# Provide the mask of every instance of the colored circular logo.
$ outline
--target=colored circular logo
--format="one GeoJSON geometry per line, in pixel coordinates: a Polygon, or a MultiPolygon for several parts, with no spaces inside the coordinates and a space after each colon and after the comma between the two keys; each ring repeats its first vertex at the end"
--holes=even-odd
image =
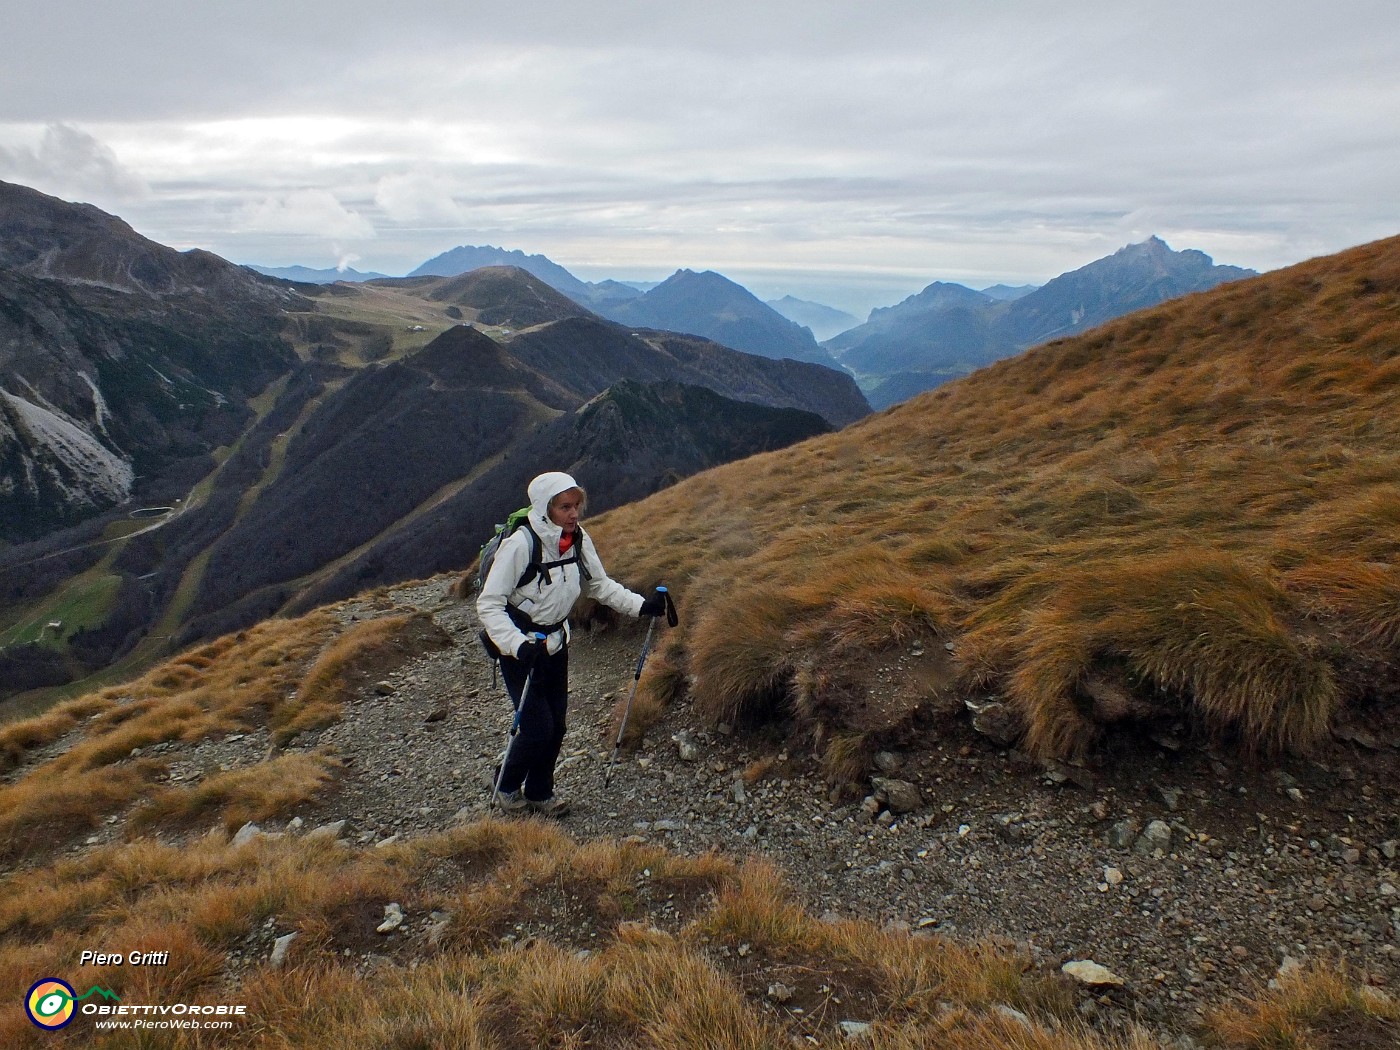
{"type": "Polygon", "coordinates": [[[75,1011],[75,991],[68,983],[56,978],[45,978],[35,983],[28,992],[25,1003],[27,1014],[33,1023],[44,1029],[56,1029],[64,1027],[72,1021],[75,1011]]]}

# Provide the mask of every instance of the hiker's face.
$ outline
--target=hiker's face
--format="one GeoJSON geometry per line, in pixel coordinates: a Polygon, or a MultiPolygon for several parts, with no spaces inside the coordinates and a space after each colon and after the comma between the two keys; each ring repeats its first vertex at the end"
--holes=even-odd
{"type": "Polygon", "coordinates": [[[584,500],[581,492],[576,489],[570,489],[558,495],[551,500],[548,508],[550,520],[567,532],[573,532],[579,520],[583,507],[584,500]]]}

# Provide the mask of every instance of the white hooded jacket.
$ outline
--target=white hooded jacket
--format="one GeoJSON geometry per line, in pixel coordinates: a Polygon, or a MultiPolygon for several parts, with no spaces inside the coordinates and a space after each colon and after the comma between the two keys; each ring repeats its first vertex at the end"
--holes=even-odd
{"type": "MultiPolygon", "coordinates": [[[[581,529],[576,535],[576,547],[590,578],[582,579],[577,563],[549,569],[550,582],[546,583],[544,572],[521,587],[515,586],[530,564],[530,538],[525,528],[519,528],[501,543],[476,603],[479,621],[501,653],[513,656],[521,644],[530,638],[507,616],[507,603],[540,625],[563,624],[547,638],[548,653],[557,653],[569,639],[567,617],[581,594],[595,599],[626,616],[637,617],[644,599],[608,577],[590,538],[581,529]]],[[[547,507],[553,497],[579,485],[569,474],[552,471],[534,478],[527,490],[531,505],[528,521],[541,543],[541,560],[547,564],[560,559],[559,544],[563,529],[549,519],[547,507]]]]}

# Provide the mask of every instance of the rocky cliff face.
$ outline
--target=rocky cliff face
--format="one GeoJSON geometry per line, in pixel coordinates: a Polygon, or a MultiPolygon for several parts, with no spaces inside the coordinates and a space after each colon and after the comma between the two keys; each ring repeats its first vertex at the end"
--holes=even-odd
{"type": "Polygon", "coordinates": [[[203,252],[180,253],[142,238],[121,221],[90,206],[66,203],[23,187],[0,183],[0,461],[7,508],[0,515],[0,540],[30,539],[130,497],[137,474],[151,479],[178,461],[198,459],[237,435],[249,414],[243,402],[294,363],[292,352],[278,337],[280,310],[296,297],[289,289],[203,252]]]}

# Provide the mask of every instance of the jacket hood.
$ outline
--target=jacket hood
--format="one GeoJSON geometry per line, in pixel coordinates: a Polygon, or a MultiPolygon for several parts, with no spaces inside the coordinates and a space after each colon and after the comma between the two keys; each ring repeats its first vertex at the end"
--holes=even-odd
{"type": "Polygon", "coordinates": [[[567,473],[554,471],[542,474],[534,478],[527,487],[527,493],[531,503],[532,516],[542,523],[558,529],[550,520],[548,514],[548,503],[557,495],[572,488],[580,487],[575,479],[567,473]]]}

